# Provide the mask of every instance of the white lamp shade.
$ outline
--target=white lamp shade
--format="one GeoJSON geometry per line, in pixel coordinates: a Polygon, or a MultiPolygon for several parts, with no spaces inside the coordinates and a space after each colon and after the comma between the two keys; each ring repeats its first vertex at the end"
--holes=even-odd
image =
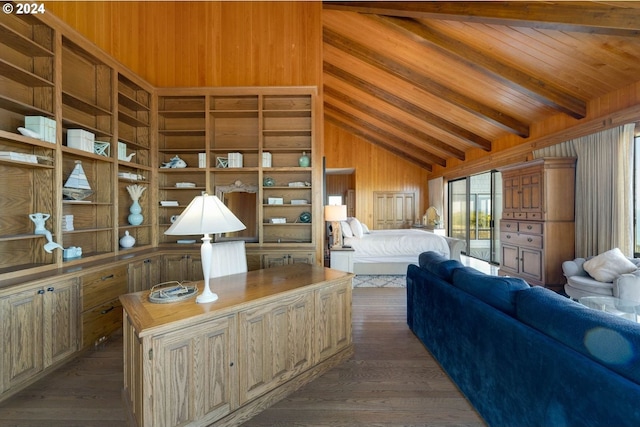
{"type": "Polygon", "coordinates": [[[328,205],[324,207],[324,213],[325,221],[343,221],[347,220],[347,205],[328,205]]]}
{"type": "Polygon", "coordinates": [[[166,232],[164,233],[168,235],[180,235],[211,234],[238,231],[247,228],[224,204],[217,196],[211,195],[205,193],[200,196],[196,196],[166,232]]]}

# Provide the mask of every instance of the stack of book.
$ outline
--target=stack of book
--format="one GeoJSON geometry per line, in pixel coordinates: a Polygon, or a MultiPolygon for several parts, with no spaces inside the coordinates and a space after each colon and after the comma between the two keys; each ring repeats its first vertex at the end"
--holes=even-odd
{"type": "Polygon", "coordinates": [[[170,200],[162,200],[161,202],[160,200],[160,205],[164,207],[173,206],[179,206],[179,205],[178,201],[170,200]]]}

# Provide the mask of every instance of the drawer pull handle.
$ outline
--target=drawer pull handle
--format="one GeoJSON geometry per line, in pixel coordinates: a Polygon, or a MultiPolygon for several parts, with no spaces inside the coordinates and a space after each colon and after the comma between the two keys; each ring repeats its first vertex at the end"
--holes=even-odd
{"type": "Polygon", "coordinates": [[[145,262],[143,263],[147,264],[151,263],[151,260],[149,259],[147,259],[143,261],[145,262]]]}
{"type": "Polygon", "coordinates": [[[527,227],[528,230],[531,230],[532,228],[531,224],[530,226],[529,224],[527,227]]]}
{"type": "Polygon", "coordinates": [[[41,295],[45,293],[46,292],[42,289],[41,289],[37,291],[38,292],[36,293],[41,295]]]}
{"type": "Polygon", "coordinates": [[[507,228],[511,228],[511,224],[507,224],[506,226],[507,228]]]}
{"type": "Polygon", "coordinates": [[[53,287],[48,287],[47,290],[48,292],[52,292],[56,289],[53,287]]]}
{"type": "Polygon", "coordinates": [[[116,307],[112,306],[109,308],[101,311],[101,314],[106,314],[111,311],[116,307]]]}
{"type": "Polygon", "coordinates": [[[508,235],[506,236],[508,240],[509,239],[511,238],[511,235],[508,235]]]}
{"type": "Polygon", "coordinates": [[[527,240],[528,242],[532,242],[534,240],[532,238],[528,238],[527,240]]]}
{"type": "Polygon", "coordinates": [[[106,280],[111,279],[114,277],[114,274],[109,274],[111,275],[104,276],[100,279],[102,280],[106,280]]]}

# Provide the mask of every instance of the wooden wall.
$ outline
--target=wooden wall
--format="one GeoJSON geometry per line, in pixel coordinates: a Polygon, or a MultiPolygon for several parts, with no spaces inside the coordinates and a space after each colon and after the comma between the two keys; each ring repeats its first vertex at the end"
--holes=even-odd
{"type": "Polygon", "coordinates": [[[181,86],[229,86],[322,85],[322,6],[320,1],[267,1],[263,2],[233,1],[113,1],[47,2],[46,8],[130,69],[155,86],[166,87],[181,86]]]}
{"type": "Polygon", "coordinates": [[[428,172],[416,165],[390,153],[353,135],[330,123],[324,124],[326,167],[331,168],[345,168],[352,167],[356,169],[355,178],[356,200],[356,217],[371,227],[373,223],[374,191],[416,192],[419,219],[426,210],[428,201],[428,191],[427,184],[428,172]]]}

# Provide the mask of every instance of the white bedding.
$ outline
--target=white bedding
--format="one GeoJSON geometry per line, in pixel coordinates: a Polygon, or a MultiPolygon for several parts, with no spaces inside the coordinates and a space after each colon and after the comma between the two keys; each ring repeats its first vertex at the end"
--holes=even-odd
{"type": "Polygon", "coordinates": [[[448,242],[442,236],[416,229],[395,229],[393,230],[372,230],[360,238],[354,237],[344,237],[344,245],[350,245],[354,250],[354,262],[392,262],[404,259],[417,263],[420,253],[428,251],[434,251],[449,259],[450,253],[448,242]]]}

